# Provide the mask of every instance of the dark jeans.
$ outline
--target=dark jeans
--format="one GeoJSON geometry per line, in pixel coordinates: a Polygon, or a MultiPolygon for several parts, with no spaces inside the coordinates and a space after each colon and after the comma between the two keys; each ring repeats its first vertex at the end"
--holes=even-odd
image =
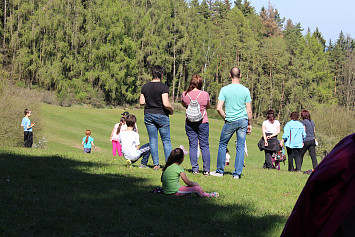
{"type": "Polygon", "coordinates": [[[24,146],[27,148],[31,148],[33,143],[33,132],[28,131],[24,131],[24,146]]]}
{"type": "Polygon", "coordinates": [[[296,170],[294,171],[301,171],[301,152],[302,148],[293,148],[285,147],[287,148],[288,160],[288,171],[293,171],[294,168],[293,164],[293,160],[295,160],[296,166],[296,170]]]}
{"type": "Polygon", "coordinates": [[[314,169],[318,166],[318,162],[317,161],[315,147],[316,147],[315,143],[315,139],[308,141],[304,141],[304,145],[302,149],[301,156],[301,166],[303,163],[304,154],[306,153],[307,149],[308,150],[311,157],[313,168],[314,169]]]}
{"type": "Polygon", "coordinates": [[[150,148],[150,144],[149,143],[142,145],[139,149],[141,153],[140,157],[142,157],[141,164],[146,165],[147,165],[150,154],[151,156],[150,148]]]}
{"type": "Polygon", "coordinates": [[[187,121],[185,125],[185,130],[189,140],[189,150],[190,160],[193,172],[197,172],[199,169],[197,153],[198,145],[198,141],[200,146],[202,155],[203,163],[203,171],[206,172],[210,172],[210,161],[209,138],[209,124],[207,123],[196,122],[196,123],[189,122],[187,121]]]}

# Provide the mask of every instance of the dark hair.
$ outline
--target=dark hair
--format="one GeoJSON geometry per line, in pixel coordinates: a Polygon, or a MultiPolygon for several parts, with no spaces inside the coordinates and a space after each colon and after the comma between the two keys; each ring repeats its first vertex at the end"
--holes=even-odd
{"type": "Polygon", "coordinates": [[[24,111],[25,116],[26,115],[31,112],[31,110],[26,108],[24,111]]]}
{"type": "Polygon", "coordinates": [[[157,66],[153,66],[152,69],[152,73],[153,79],[159,78],[160,79],[162,78],[163,72],[163,68],[161,66],[155,65],[157,66]]]}
{"type": "Polygon", "coordinates": [[[234,78],[240,78],[240,73],[241,75],[240,69],[237,67],[233,67],[230,71],[231,77],[234,78]]]}
{"type": "Polygon", "coordinates": [[[187,89],[185,94],[191,91],[196,88],[200,90],[201,90],[203,84],[202,77],[199,75],[196,74],[192,76],[188,89],[187,89]]]}
{"type": "Polygon", "coordinates": [[[176,149],[172,150],[169,156],[164,168],[163,169],[163,173],[167,168],[168,167],[174,163],[176,163],[181,164],[183,160],[184,156],[184,154],[183,150],[179,148],[174,148],[176,149]]]}
{"type": "Polygon", "coordinates": [[[303,120],[306,119],[311,120],[311,115],[310,117],[309,111],[305,110],[302,110],[301,112],[301,116],[303,120]]]}
{"type": "Polygon", "coordinates": [[[116,134],[119,134],[120,132],[120,130],[122,126],[123,122],[125,122],[125,117],[121,117],[120,119],[120,123],[117,129],[116,134]]]}
{"type": "Polygon", "coordinates": [[[88,141],[89,136],[91,135],[91,131],[90,130],[86,130],[86,138],[85,143],[89,142],[88,141]]]}
{"type": "Polygon", "coordinates": [[[298,112],[292,112],[290,115],[291,120],[298,120],[299,116],[298,112]]]}
{"type": "Polygon", "coordinates": [[[127,127],[134,127],[135,123],[136,123],[136,119],[135,115],[131,114],[127,115],[125,119],[127,127]]]}
{"type": "Polygon", "coordinates": [[[229,153],[229,151],[227,147],[226,149],[226,153],[229,153]]]}
{"type": "Polygon", "coordinates": [[[268,120],[272,123],[274,123],[274,119],[275,121],[274,116],[274,111],[272,110],[268,110],[267,112],[267,116],[266,116],[268,120]]]}

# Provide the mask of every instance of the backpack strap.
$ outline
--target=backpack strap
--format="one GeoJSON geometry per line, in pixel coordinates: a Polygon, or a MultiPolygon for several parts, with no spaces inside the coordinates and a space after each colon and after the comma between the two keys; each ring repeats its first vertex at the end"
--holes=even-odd
{"type": "MultiPolygon", "coordinates": [[[[201,90],[200,93],[198,95],[195,100],[197,100],[200,95],[202,92],[201,90]]],[[[190,98],[191,102],[192,100],[192,99],[188,93],[185,94],[190,98]]]]}

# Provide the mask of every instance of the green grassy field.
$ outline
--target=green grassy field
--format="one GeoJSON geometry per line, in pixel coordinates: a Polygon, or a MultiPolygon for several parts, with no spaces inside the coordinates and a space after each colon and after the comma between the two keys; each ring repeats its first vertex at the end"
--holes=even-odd
{"type": "MultiPolygon", "coordinates": [[[[234,158],[226,170],[228,174],[223,177],[206,177],[202,175],[192,175],[188,157],[182,165],[187,171],[189,179],[197,182],[208,192],[216,191],[220,193],[220,198],[205,199],[194,196],[188,197],[175,197],[149,193],[156,186],[161,185],[160,178],[161,172],[150,169],[139,169],[137,164],[130,168],[126,167],[124,158],[112,156],[109,138],[113,126],[119,119],[123,110],[112,109],[66,108],[43,104],[41,108],[41,115],[44,126],[48,149],[0,148],[0,236],[224,236],[279,236],[300,192],[309,176],[304,174],[287,172],[287,165],[281,165],[281,171],[262,169],[264,154],[259,151],[256,145],[261,136],[261,129],[254,127],[252,135],[247,137],[249,156],[245,158],[245,166],[241,180],[233,180],[231,174],[234,164],[234,158]],[[81,143],[86,129],[90,129],[96,145],[100,148],[90,154],[83,154],[81,143]]],[[[184,113],[176,113],[171,118],[171,136],[173,148],[182,144],[188,149],[188,142],[184,128],[184,113]]],[[[210,119],[211,170],[215,170],[219,136],[224,121],[210,119]]],[[[143,110],[131,110],[129,112],[137,115],[141,144],[148,142],[148,137],[143,121],[143,110]]],[[[228,146],[233,158],[235,155],[235,137],[228,146]]],[[[164,165],[163,149],[160,141],[159,145],[160,163],[164,165]]],[[[312,168],[307,154],[302,170],[312,168]]],[[[149,165],[153,165],[150,157],[149,165]]]]}

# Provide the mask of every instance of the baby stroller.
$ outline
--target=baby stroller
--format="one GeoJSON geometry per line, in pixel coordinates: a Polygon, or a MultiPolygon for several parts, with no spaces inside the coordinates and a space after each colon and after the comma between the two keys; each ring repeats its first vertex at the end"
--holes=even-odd
{"type": "Polygon", "coordinates": [[[278,169],[276,170],[280,170],[280,163],[283,162],[285,166],[286,155],[285,154],[285,150],[283,147],[282,149],[280,148],[277,152],[273,153],[272,157],[271,157],[273,164],[273,168],[278,169]]]}

